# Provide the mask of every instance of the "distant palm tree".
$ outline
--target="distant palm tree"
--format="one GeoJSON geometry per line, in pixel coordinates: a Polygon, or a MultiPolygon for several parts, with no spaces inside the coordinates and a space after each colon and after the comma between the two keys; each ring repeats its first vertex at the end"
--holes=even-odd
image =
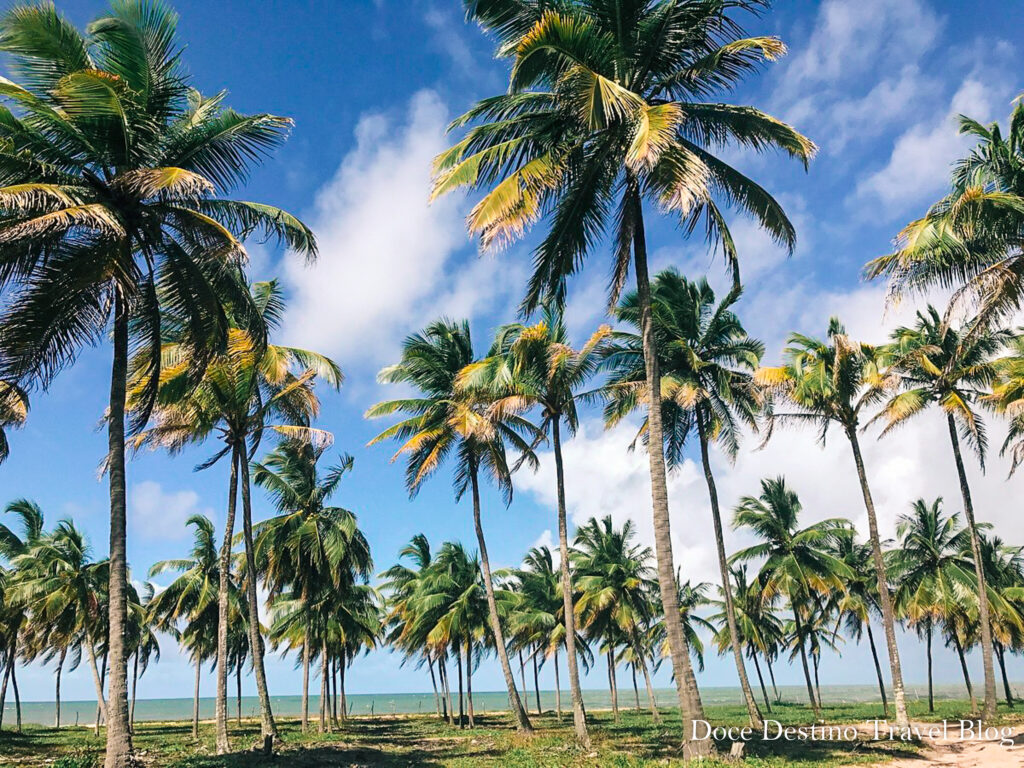
{"type": "Polygon", "coordinates": [[[254,482],[266,491],[279,514],[256,526],[255,552],[258,572],[264,576],[272,602],[285,593],[298,604],[292,614],[294,622],[300,620],[303,675],[303,732],[308,729],[308,690],[310,661],[314,653],[313,632],[318,627],[316,607],[323,593],[332,590],[343,591],[358,580],[365,581],[373,569],[369,545],[359,528],[354,512],[329,504],[346,473],[351,470],[354,461],[347,454],[321,474],[318,464],[327,447],[300,440],[285,440],[253,468],[254,482]]]}
{"type": "Polygon", "coordinates": [[[950,191],[929,208],[925,216],[910,223],[899,233],[897,251],[870,261],[865,269],[870,278],[887,277],[893,294],[926,289],[935,286],[957,288],[950,309],[956,309],[972,299],[980,308],[979,322],[983,326],[1019,307],[1024,286],[1020,276],[1024,258],[1024,105],[1019,99],[1010,116],[1008,130],[1005,134],[996,121],[986,126],[964,115],[959,116],[961,134],[972,136],[978,142],[973,150],[953,166],[950,191]]]}
{"type": "Polygon", "coordinates": [[[884,399],[888,391],[895,386],[895,378],[885,372],[883,355],[876,347],[852,340],[838,318],[832,317],[829,322],[827,337],[824,341],[796,333],[790,335],[782,367],[759,368],[754,378],[776,398],[795,410],[785,413],[771,412],[768,436],[774,423],[811,425],[820,429],[820,441],[824,441],[829,427],[834,423],[842,430],[851,448],[867,516],[872,557],[880,599],[893,688],[897,728],[909,727],[891,596],[888,587],[875,508],[859,444],[858,431],[866,410],[884,399]]]}
{"type": "Polygon", "coordinates": [[[195,682],[193,702],[193,738],[198,738],[198,704],[202,662],[216,656],[218,626],[218,593],[220,560],[217,552],[214,524],[203,515],[192,515],[186,524],[193,527],[193,545],[189,558],[164,560],[154,564],[148,573],[151,578],[167,572],[177,572],[178,576],[149,602],[148,607],[155,620],[157,628],[171,633],[190,651],[195,668],[195,682]]]}
{"type": "MultiPolygon", "coordinates": [[[[314,387],[316,379],[338,388],[344,377],[335,362],[307,349],[262,343],[239,325],[238,318],[231,318],[226,351],[210,360],[199,380],[194,382],[192,351],[184,338],[164,343],[159,350],[162,360],[153,426],[137,435],[130,444],[136,449],[146,446],[178,452],[188,445],[204,442],[213,434],[225,445],[196,469],[206,469],[227,456],[230,464],[226,522],[220,553],[218,603],[217,683],[215,726],[218,755],[230,750],[227,729],[227,692],[230,568],[239,480],[241,476],[246,567],[254,570],[249,464],[267,431],[283,436],[329,442],[332,436],[309,425],[320,409],[314,387]]],[[[251,288],[252,302],[262,328],[269,334],[278,329],[285,307],[280,285],[275,281],[255,283],[251,288]]],[[[263,738],[277,733],[267,687],[258,623],[249,626],[249,646],[260,650],[252,656],[259,700],[263,738]]],[[[130,361],[128,410],[147,407],[151,350],[145,349],[130,361]]],[[[248,615],[257,615],[256,583],[251,579],[247,583],[248,615]]],[[[181,319],[171,325],[183,325],[181,319]]]]}
{"type": "MultiPolygon", "coordinates": [[[[680,572],[676,571],[676,589],[681,623],[694,661],[696,662],[698,671],[705,671],[704,645],[700,632],[714,632],[715,627],[709,620],[697,614],[698,610],[710,605],[709,593],[713,585],[707,582],[693,583],[688,580],[683,582],[680,572]]],[[[655,619],[652,627],[653,645],[661,645],[661,654],[656,666],[660,666],[661,660],[670,658],[671,652],[668,642],[661,606],[655,594],[653,606],[655,619]]]]}
{"type": "Polygon", "coordinates": [[[29,405],[27,394],[17,386],[8,382],[0,381],[0,465],[8,458],[10,449],[9,442],[4,429],[20,427],[26,419],[29,405]]]}
{"type": "MultiPolygon", "coordinates": [[[[727,588],[729,573],[718,496],[709,456],[710,444],[715,441],[732,461],[739,451],[739,431],[742,424],[754,428],[764,399],[752,376],[764,352],[763,343],[749,337],[732,308],[741,294],[736,288],[719,303],[707,281],[690,282],[672,268],[658,274],[653,283],[651,301],[655,342],[661,379],[662,417],[669,468],[682,465],[684,445],[695,431],[698,438],[711,509],[728,632],[733,639],[731,649],[752,727],[761,728],[761,717],[745,669],[731,590],[727,588]]],[[[616,311],[619,318],[634,327],[637,333],[618,333],[607,354],[612,373],[604,389],[610,401],[605,410],[606,423],[614,425],[649,399],[643,350],[641,309],[636,293],[626,296],[616,311]]],[[[645,418],[639,437],[646,437],[650,422],[645,418]]]]}
{"type": "Polygon", "coordinates": [[[892,343],[888,351],[892,358],[892,368],[898,373],[902,391],[892,397],[876,417],[886,425],[883,434],[902,425],[935,403],[945,415],[963,502],[978,594],[981,649],[985,682],[983,719],[995,717],[996,693],[991,622],[981,555],[981,548],[972,497],[961,451],[961,435],[983,464],[987,441],[983,423],[974,406],[987,392],[996,374],[993,356],[1013,337],[1009,331],[988,329],[970,324],[959,331],[942,319],[938,311],[930,304],[925,311],[919,311],[914,326],[897,328],[891,335],[892,343]]]}
{"type": "Polygon", "coordinates": [[[982,401],[996,412],[1009,420],[1008,433],[1001,448],[1000,455],[1010,454],[1011,460],[1010,477],[1024,461],[1024,336],[1019,335],[1006,342],[1006,354],[994,361],[995,377],[992,383],[992,392],[982,397],[982,401]]]}
{"type": "MultiPolygon", "coordinates": [[[[0,131],[0,253],[0,286],[17,294],[0,315],[0,381],[45,384],[86,346],[102,341],[112,329],[113,351],[107,423],[110,496],[110,714],[107,732],[106,768],[123,768],[133,761],[127,693],[127,587],[124,397],[130,346],[157,345],[162,334],[159,305],[175,305],[187,315],[196,368],[202,368],[205,350],[224,348],[227,329],[224,305],[244,306],[248,296],[235,276],[246,257],[239,240],[257,228],[272,233],[311,258],[316,253],[313,235],[299,220],[273,207],[217,198],[245,180],[248,169],[285,140],[290,120],[265,114],[245,116],[223,106],[224,93],[207,100],[194,91],[183,66],[174,13],[161,3],[128,0],[117,3],[82,34],[50,4],[18,4],[0,16],[0,46],[16,81],[5,84],[2,98],[12,106],[0,131]]],[[[139,409],[128,428],[142,427],[149,410],[139,409]]],[[[150,381],[155,384],[160,368],[152,369],[150,381]]]]}
{"type": "Polygon", "coordinates": [[[130,704],[130,723],[134,734],[134,716],[140,676],[144,674],[151,662],[159,661],[161,651],[155,624],[155,618],[149,606],[155,594],[155,587],[147,581],[143,586],[143,593],[141,600],[130,605],[128,630],[130,653],[133,668],[130,704]]]}
{"type": "Polygon", "coordinates": [[[780,594],[788,597],[793,614],[795,650],[800,657],[809,699],[816,716],[820,717],[820,702],[815,694],[807,658],[808,622],[815,597],[828,597],[834,591],[843,591],[845,581],[853,576],[848,566],[830,552],[835,540],[853,536],[849,522],[839,518],[826,519],[802,528],[798,527],[802,507],[796,493],[786,486],[784,478],[761,480],[761,494],[757,497],[744,496],[736,507],[733,528],[748,528],[761,542],[732,554],[731,561],[738,562],[767,558],[761,569],[762,598],[769,599],[780,594]]]}
{"type": "Polygon", "coordinates": [[[633,661],[639,665],[644,677],[654,722],[661,722],[650,679],[643,636],[653,621],[655,610],[651,597],[655,589],[654,572],[651,566],[652,554],[650,548],[634,543],[636,533],[632,521],[627,520],[616,530],[610,515],[599,520],[592,518],[578,529],[575,545],[574,564],[576,571],[576,585],[581,594],[575,608],[583,627],[593,639],[604,645],[609,669],[609,681],[613,712],[617,723],[619,718],[615,667],[616,648],[621,644],[630,646],[634,652],[633,661]]]}
{"type": "Polygon", "coordinates": [[[541,407],[540,433],[550,433],[556,472],[556,482],[562,609],[568,668],[576,738],[585,747],[589,742],[577,662],[575,618],[572,603],[573,588],[571,577],[561,431],[563,424],[570,435],[575,435],[579,424],[577,401],[583,388],[596,371],[602,346],[610,333],[609,326],[602,326],[577,350],[570,345],[563,314],[547,304],[541,321],[531,326],[516,323],[500,327],[487,358],[466,368],[460,376],[466,386],[486,386],[494,390],[496,398],[493,408],[516,411],[536,405],[541,407]]]}
{"type": "Polygon", "coordinates": [[[504,676],[511,710],[520,731],[532,734],[532,727],[516,689],[494,593],[492,574],[482,525],[479,486],[481,471],[489,474],[510,504],[513,492],[506,443],[511,443],[522,455],[521,460],[537,465],[530,443],[537,437],[536,429],[520,415],[495,413],[485,392],[458,386],[460,374],[474,359],[469,322],[457,323],[442,319],[430,324],[423,332],[409,336],[403,344],[402,361],[381,371],[378,377],[382,382],[412,385],[417,391],[413,397],[377,403],[366,412],[367,419],[402,413],[409,415],[372,439],[371,446],[388,438],[403,442],[395,457],[406,455],[406,485],[411,495],[454,453],[457,461],[454,478],[455,495],[457,502],[467,490],[471,492],[474,524],[495,647],[504,676]]]}
{"type": "Polygon", "coordinates": [[[1020,647],[1024,638],[1024,625],[1021,620],[1024,615],[1024,547],[1005,545],[999,537],[981,535],[982,560],[990,593],[995,592],[1001,599],[993,605],[992,625],[994,650],[999,664],[1007,706],[1013,710],[1014,700],[1007,675],[1005,657],[1006,650],[1020,647]]]}

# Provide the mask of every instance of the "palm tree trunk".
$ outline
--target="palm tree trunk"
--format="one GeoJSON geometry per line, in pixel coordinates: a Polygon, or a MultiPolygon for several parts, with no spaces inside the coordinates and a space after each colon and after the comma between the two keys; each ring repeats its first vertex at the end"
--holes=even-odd
{"type": "Polygon", "coordinates": [[[58,730],[61,725],[61,680],[63,667],[66,659],[67,649],[65,645],[61,650],[56,671],[55,692],[55,726],[58,730]]]}
{"type": "MultiPolygon", "coordinates": [[[[101,714],[105,715],[106,709],[106,702],[104,692],[104,684],[98,668],[91,631],[87,629],[85,633],[86,640],[85,646],[97,693],[97,699],[101,714]]],[[[2,704],[2,698],[0,698],[0,704],[2,704]]]]}
{"type": "Polygon", "coordinates": [[[630,664],[631,674],[631,678],[634,690],[635,707],[635,711],[639,713],[641,711],[638,686],[636,674],[636,668],[635,664],[630,664]]]}
{"type": "Polygon", "coordinates": [[[708,436],[703,418],[703,408],[698,408],[696,415],[703,468],[709,494],[720,574],[731,647],[751,726],[759,731],[762,727],[762,719],[745,668],[736,617],[727,557],[724,542],[724,535],[716,486],[709,458],[708,436]]]}
{"type": "Polygon", "coordinates": [[[539,680],[537,655],[539,651],[539,648],[534,651],[532,655],[533,659],[533,672],[537,712],[538,716],[542,716],[543,712],[539,689],[539,680]]]}
{"type": "Polygon", "coordinates": [[[528,698],[528,692],[525,675],[525,663],[522,652],[522,648],[518,650],[518,658],[520,669],[520,683],[522,691],[523,700],[528,698]]]}
{"type": "Polygon", "coordinates": [[[197,656],[195,663],[194,695],[193,704],[193,718],[192,735],[193,739],[198,739],[199,719],[199,697],[201,670],[201,660],[197,656]]]}
{"type": "Polygon", "coordinates": [[[930,621],[926,621],[925,625],[926,635],[927,676],[928,698],[928,712],[934,712],[933,672],[932,641],[932,629],[930,621]]]}
{"type": "Polygon", "coordinates": [[[614,722],[618,723],[620,719],[619,712],[617,694],[617,684],[615,672],[615,663],[613,646],[609,642],[609,647],[607,654],[608,676],[611,702],[613,711],[614,722]]]}
{"type": "Polygon", "coordinates": [[[134,762],[128,710],[126,636],[127,619],[126,490],[125,447],[125,406],[129,344],[128,315],[123,298],[118,291],[115,295],[112,364],[108,416],[108,445],[107,466],[110,502],[108,613],[109,634],[107,644],[110,668],[108,694],[105,768],[128,768],[134,762]]]}
{"type": "MultiPolygon", "coordinates": [[[[101,707],[98,702],[94,725],[94,735],[98,737],[101,723],[107,722],[107,707],[101,707]]],[[[100,677],[100,684],[101,690],[105,689],[108,663],[108,655],[104,652],[100,677]]],[[[13,667],[12,669],[12,677],[13,675],[13,667]]]]}
{"type": "Polygon", "coordinates": [[[508,658],[504,636],[497,609],[490,566],[482,524],[477,463],[474,457],[470,462],[469,468],[471,484],[474,526],[478,542],[479,553],[493,639],[505,679],[511,711],[516,721],[517,728],[521,733],[532,734],[533,729],[517,692],[513,675],[508,658]]]}
{"type": "Polygon", "coordinates": [[[242,686],[241,679],[242,659],[239,659],[235,669],[236,685],[236,712],[237,724],[241,727],[242,719],[242,686]]]}
{"type": "MultiPolygon", "coordinates": [[[[308,730],[309,712],[309,683],[310,661],[310,630],[308,616],[304,623],[304,631],[302,653],[303,681],[302,686],[302,703],[301,732],[305,734],[308,730]]],[[[307,597],[304,593],[302,601],[304,606],[308,606],[307,597]]]]}
{"type": "Polygon", "coordinates": [[[560,432],[560,417],[551,420],[553,450],[556,473],[558,529],[560,561],[560,570],[566,643],[567,663],[569,675],[570,694],[572,703],[575,737],[583,748],[589,749],[590,742],[583,703],[577,659],[574,605],[568,540],[564,472],[560,432]]]}
{"type": "Polygon", "coordinates": [[[772,714],[772,711],[767,691],[756,653],[757,652],[751,654],[762,693],[763,700],[768,714],[772,714]]]}
{"type": "Polygon", "coordinates": [[[971,712],[977,712],[977,705],[971,681],[968,667],[966,661],[963,647],[960,641],[958,631],[954,627],[951,633],[955,648],[957,652],[970,701],[971,712]]]}
{"type": "Polygon", "coordinates": [[[332,669],[330,677],[332,693],[331,700],[331,714],[333,723],[336,728],[340,727],[338,719],[338,682],[337,678],[338,668],[338,660],[336,656],[332,661],[332,669]]]}
{"type": "Polygon", "coordinates": [[[947,413],[947,422],[956,465],[968,528],[976,578],[979,603],[980,642],[984,677],[984,701],[982,713],[982,720],[992,720],[996,714],[996,686],[993,659],[993,640],[990,619],[990,611],[980,543],[970,490],[962,457],[955,421],[952,413],[947,413]]]}
{"type": "Polygon", "coordinates": [[[319,702],[319,733],[323,734],[327,728],[327,711],[328,681],[328,655],[326,646],[326,642],[323,642],[321,650],[321,686],[319,702]]]}
{"type": "Polygon", "coordinates": [[[346,722],[348,716],[347,701],[345,685],[345,679],[347,663],[347,656],[345,650],[342,649],[339,667],[340,698],[341,718],[342,722],[346,722]]]}
{"type": "Polygon", "coordinates": [[[215,730],[216,754],[220,755],[230,752],[230,746],[227,727],[227,703],[229,590],[231,574],[231,556],[238,487],[238,466],[241,459],[239,447],[236,443],[232,447],[230,459],[229,495],[228,497],[224,537],[219,557],[217,649],[217,673],[215,715],[215,730]]]}
{"type": "Polygon", "coordinates": [[[463,671],[461,650],[457,641],[455,642],[455,651],[457,666],[458,688],[459,716],[459,729],[465,728],[464,717],[463,682],[463,671]]]}
{"type": "Polygon", "coordinates": [[[466,649],[466,679],[468,724],[470,728],[475,728],[474,709],[472,695],[472,640],[468,638],[466,649]]]}
{"type": "Polygon", "coordinates": [[[12,663],[11,670],[11,683],[15,699],[16,723],[16,731],[21,734],[22,731],[22,711],[19,688],[16,677],[16,667],[12,663]]]}
{"type": "MultiPolygon", "coordinates": [[[[774,675],[773,667],[770,656],[766,653],[766,664],[768,668],[771,683],[773,687],[773,693],[774,699],[777,703],[781,703],[781,697],[779,693],[774,675]]],[[[876,657],[876,666],[877,664],[877,655],[876,657]]]]}
{"type": "Polygon", "coordinates": [[[253,671],[260,703],[261,721],[261,734],[264,746],[264,752],[268,753],[272,747],[273,740],[278,734],[270,703],[264,664],[264,646],[259,622],[258,601],[256,583],[256,569],[252,526],[251,487],[248,458],[243,439],[242,443],[243,449],[240,459],[242,507],[247,579],[248,628],[253,671]]]}
{"type": "Polygon", "coordinates": [[[560,680],[558,656],[558,649],[556,646],[553,659],[555,682],[556,717],[559,723],[562,721],[562,713],[560,689],[560,680]]]}
{"type": "Polygon", "coordinates": [[[426,658],[435,700],[435,706],[438,717],[441,718],[441,702],[438,693],[437,684],[433,668],[433,662],[428,652],[426,658]]]}
{"type": "Polygon", "coordinates": [[[887,644],[893,690],[897,728],[905,728],[909,725],[899,652],[896,639],[894,613],[883,559],[875,509],[867,479],[855,426],[848,426],[845,431],[851,445],[868,519],[870,541],[882,613],[882,622],[887,644]]]}
{"type": "Polygon", "coordinates": [[[653,523],[659,587],[663,608],[666,631],[680,707],[683,730],[683,760],[708,756],[714,748],[712,739],[696,740],[690,724],[705,717],[680,616],[675,578],[663,437],[661,405],[661,377],[656,353],[647,258],[647,251],[639,187],[634,177],[629,174],[626,194],[630,196],[634,223],[633,236],[635,274],[641,317],[642,341],[646,372],[648,432],[648,452],[651,481],[653,523]]]}
{"type": "Polygon", "coordinates": [[[448,677],[446,660],[443,655],[439,660],[439,670],[445,695],[444,702],[446,704],[445,711],[446,718],[449,726],[454,726],[454,711],[451,694],[450,686],[450,682],[448,677]]]}
{"type": "Polygon", "coordinates": [[[134,736],[135,712],[135,706],[137,699],[137,691],[139,671],[139,650],[137,649],[133,656],[133,674],[131,692],[131,698],[129,718],[131,730],[134,736]]]}
{"type": "Polygon", "coordinates": [[[791,595],[790,601],[793,609],[798,644],[802,666],[804,674],[809,701],[812,707],[816,719],[820,719],[821,714],[818,702],[816,698],[811,678],[810,671],[804,644],[804,634],[803,625],[798,604],[791,595]]]}
{"type": "Polygon", "coordinates": [[[645,683],[646,691],[654,723],[660,723],[661,719],[649,672],[647,667],[645,658],[642,655],[639,662],[645,683]]]}
{"type": "Polygon", "coordinates": [[[1010,710],[1014,708],[1014,701],[1007,675],[1005,663],[1005,650],[1002,644],[995,640],[995,650],[998,662],[1000,666],[1001,674],[1007,706],[1010,710]]]}
{"type": "Polygon", "coordinates": [[[13,660],[8,647],[3,659],[3,668],[2,683],[0,683],[0,728],[2,728],[4,712],[5,708],[6,696],[13,660]]]}
{"type": "Polygon", "coordinates": [[[870,647],[878,681],[881,698],[883,706],[884,717],[888,717],[888,704],[884,681],[881,667],[869,619],[865,624],[870,647]]]}
{"type": "Polygon", "coordinates": [[[813,666],[815,686],[816,696],[819,707],[822,705],[822,699],[820,689],[819,669],[820,661],[820,656],[814,653],[812,657],[813,661],[813,666]]]}

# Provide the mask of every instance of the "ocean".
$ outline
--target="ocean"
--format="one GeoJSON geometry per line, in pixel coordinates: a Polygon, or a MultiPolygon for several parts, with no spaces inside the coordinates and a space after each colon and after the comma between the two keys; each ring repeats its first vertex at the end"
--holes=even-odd
{"type": "MultiPolygon", "coordinates": [[[[431,713],[435,710],[434,694],[428,693],[349,694],[347,698],[351,715],[431,713]]],[[[138,721],[163,721],[192,719],[193,698],[163,698],[137,700],[135,716],[138,721]]],[[[874,685],[826,685],[821,688],[823,703],[851,703],[878,700],[878,688],[874,685]]],[[[96,701],[63,701],[62,706],[62,724],[89,724],[95,721],[96,701]]],[[[54,702],[22,702],[23,722],[52,726],[55,718],[54,702]]],[[[507,711],[507,695],[501,691],[475,692],[473,698],[475,712],[507,711]]],[[[741,704],[739,687],[701,687],[704,704],[741,704]]],[[[277,715],[296,716],[301,714],[302,696],[271,696],[273,710],[277,715]]],[[[609,690],[584,689],[584,704],[591,709],[609,708],[611,703],[609,690]]],[[[935,686],[936,699],[966,698],[966,691],[962,685],[940,684],[935,686]]],[[[778,686],[783,701],[798,702],[807,700],[805,687],[801,686],[778,686]]],[[[246,696],[241,699],[242,717],[258,716],[258,698],[246,696]]],[[[671,707],[677,703],[674,689],[658,689],[655,693],[658,704],[671,707]]],[[[203,696],[199,701],[201,719],[214,718],[215,699],[203,696]]],[[[619,707],[635,707],[634,692],[630,688],[618,691],[619,707]]],[[[555,706],[555,691],[542,690],[540,694],[542,709],[553,710],[555,706]]],[[[919,699],[926,697],[925,685],[907,685],[907,697],[919,699]]],[[[5,725],[12,722],[14,711],[13,695],[8,691],[4,717],[5,725]]],[[[536,699],[533,690],[529,690],[524,702],[532,712],[536,710],[536,699]]],[[[311,692],[310,702],[311,717],[318,711],[318,697],[311,692]]],[[[572,709],[568,691],[561,693],[563,710],[572,709]]],[[[236,713],[236,698],[229,696],[229,713],[233,718],[236,713]]],[[[646,694],[640,689],[640,706],[646,709],[646,694]]],[[[456,711],[459,704],[453,695],[456,711]]]]}

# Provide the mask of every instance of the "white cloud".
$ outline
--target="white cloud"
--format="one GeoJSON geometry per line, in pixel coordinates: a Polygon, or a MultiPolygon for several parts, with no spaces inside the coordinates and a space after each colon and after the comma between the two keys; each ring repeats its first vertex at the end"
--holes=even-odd
{"type": "Polygon", "coordinates": [[[159,482],[148,480],[134,485],[130,488],[128,508],[131,516],[131,530],[143,539],[153,541],[185,539],[191,535],[191,529],[186,526],[187,519],[192,515],[200,514],[213,518],[212,510],[201,505],[199,494],[192,490],[166,491],[159,482]]]}
{"type": "Polygon", "coordinates": [[[445,132],[448,113],[437,94],[426,89],[413,96],[402,120],[378,112],[363,116],[355,130],[355,146],[344,158],[334,178],[319,191],[312,221],[322,251],[316,265],[308,268],[291,260],[286,264],[284,281],[291,295],[283,338],[335,356],[346,369],[358,365],[376,366],[393,359],[404,335],[442,314],[462,317],[479,311],[517,284],[518,267],[503,261],[458,254],[469,245],[463,220],[464,201],[455,196],[428,203],[432,159],[449,145],[445,132]]]}

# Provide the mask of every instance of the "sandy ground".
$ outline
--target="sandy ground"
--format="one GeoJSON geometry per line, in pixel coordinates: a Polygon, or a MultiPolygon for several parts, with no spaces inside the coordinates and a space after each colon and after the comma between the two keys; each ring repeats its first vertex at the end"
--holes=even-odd
{"type": "MultiPolygon", "coordinates": [[[[1021,768],[1024,764],[1024,728],[1015,726],[1009,736],[1013,743],[1009,745],[994,741],[960,739],[958,733],[950,734],[950,738],[924,739],[925,747],[918,756],[898,760],[884,764],[893,768],[929,768],[933,766],[947,768],[1021,768]]],[[[915,724],[927,730],[928,724],[915,724]]]]}

